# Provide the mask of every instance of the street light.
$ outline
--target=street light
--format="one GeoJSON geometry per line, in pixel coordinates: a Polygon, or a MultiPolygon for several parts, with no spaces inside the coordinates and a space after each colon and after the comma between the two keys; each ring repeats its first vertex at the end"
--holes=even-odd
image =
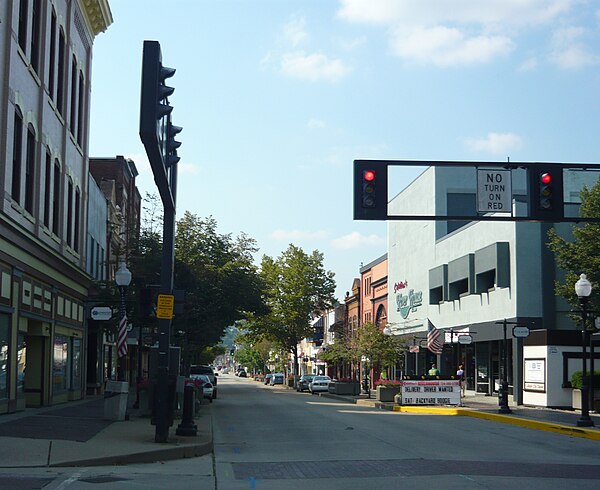
{"type": "Polygon", "coordinates": [[[121,262],[119,268],[115,274],[115,281],[119,289],[120,295],[120,319],[118,331],[117,352],[119,360],[119,371],[118,375],[119,381],[126,381],[126,368],[127,342],[127,320],[125,299],[126,289],[131,284],[132,275],[126,266],[125,262],[121,262]]]}
{"type": "Polygon", "coordinates": [[[587,279],[585,274],[581,274],[579,279],[575,285],[575,291],[579,299],[582,310],[582,375],[581,398],[581,417],[577,422],[577,426],[582,427],[588,427],[595,425],[589,414],[589,387],[586,369],[586,359],[587,331],[586,327],[587,313],[587,304],[592,291],[592,285],[587,279]]]}

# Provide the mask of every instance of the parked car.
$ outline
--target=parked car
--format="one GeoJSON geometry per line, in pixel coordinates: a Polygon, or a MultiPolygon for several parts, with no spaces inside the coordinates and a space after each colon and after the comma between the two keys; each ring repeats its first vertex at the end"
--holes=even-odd
{"type": "Polygon", "coordinates": [[[209,379],[213,386],[213,399],[217,399],[217,375],[212,368],[208,365],[192,365],[190,368],[190,375],[206,375],[209,379]]]}
{"type": "Polygon", "coordinates": [[[284,375],[280,373],[274,373],[270,379],[270,385],[273,386],[277,384],[284,384],[284,375]]]}
{"type": "Polygon", "coordinates": [[[247,378],[247,374],[245,370],[241,370],[238,372],[238,376],[241,377],[247,378]]]}
{"type": "Polygon", "coordinates": [[[296,391],[301,392],[308,390],[308,386],[315,376],[316,375],[307,375],[305,374],[300,377],[297,383],[296,391]]]}
{"type": "Polygon", "coordinates": [[[212,403],[214,396],[214,386],[207,375],[199,374],[192,374],[189,378],[195,381],[200,381],[201,385],[200,387],[203,391],[203,398],[207,399],[212,403]]]}
{"type": "Polygon", "coordinates": [[[264,378],[264,384],[266,385],[270,384],[270,379],[272,378],[273,374],[269,373],[270,374],[266,374],[264,378]]]}
{"type": "Polygon", "coordinates": [[[313,394],[317,392],[327,392],[330,381],[331,383],[331,378],[328,376],[322,376],[318,375],[320,376],[315,376],[308,386],[309,390],[313,394]]]}

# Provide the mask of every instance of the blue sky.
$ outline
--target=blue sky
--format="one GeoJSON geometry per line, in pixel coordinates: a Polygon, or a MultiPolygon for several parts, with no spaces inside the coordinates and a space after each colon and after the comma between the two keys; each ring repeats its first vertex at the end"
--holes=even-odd
{"type": "MultiPolygon", "coordinates": [[[[261,253],[276,257],[292,242],[308,252],[317,249],[325,254],[325,267],[335,272],[339,299],[349,290],[361,264],[370,262],[387,251],[386,224],[379,222],[355,222],[352,218],[352,163],[354,159],[382,159],[519,161],[600,162],[600,2],[593,0],[162,0],[109,0],[114,23],[94,40],[90,156],[95,157],[127,156],[136,161],[140,191],[157,193],[138,133],[142,48],[144,39],[160,41],[164,65],[178,69],[170,84],[177,89],[171,99],[174,124],[182,126],[178,196],[178,217],[186,210],[202,217],[211,215],[218,221],[220,233],[245,233],[256,239],[261,253]]],[[[416,174],[416,169],[394,173],[393,189],[402,189],[416,174]]]]}

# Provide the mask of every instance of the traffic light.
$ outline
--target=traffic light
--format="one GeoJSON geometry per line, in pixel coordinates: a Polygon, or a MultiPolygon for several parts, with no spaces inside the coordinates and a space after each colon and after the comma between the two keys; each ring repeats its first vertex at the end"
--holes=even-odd
{"type": "Polygon", "coordinates": [[[359,220],[387,220],[387,165],[384,163],[371,162],[356,160],[354,163],[354,219],[359,220]]]}
{"type": "Polygon", "coordinates": [[[230,352],[230,356],[234,357],[235,353],[235,349],[231,349],[230,352]]]}
{"type": "Polygon", "coordinates": [[[181,146],[180,142],[175,140],[176,135],[181,132],[182,128],[172,124],[172,115],[173,107],[169,102],[169,98],[174,92],[174,88],[166,84],[166,80],[175,74],[176,69],[163,66],[160,45],[157,41],[144,41],[142,71],[140,111],[140,136],[146,150],[161,196],[167,197],[167,201],[173,201],[169,188],[170,178],[169,170],[179,161],[176,150],[181,146]]]}
{"type": "Polygon", "coordinates": [[[537,164],[529,167],[530,211],[530,217],[535,220],[555,222],[561,221],[564,216],[564,207],[563,186],[562,167],[558,164],[537,164]]]}

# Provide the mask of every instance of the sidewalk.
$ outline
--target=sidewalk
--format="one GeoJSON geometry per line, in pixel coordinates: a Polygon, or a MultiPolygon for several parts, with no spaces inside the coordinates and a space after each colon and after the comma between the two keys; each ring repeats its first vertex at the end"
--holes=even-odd
{"type": "Polygon", "coordinates": [[[400,406],[393,403],[379,402],[374,397],[368,398],[364,395],[354,396],[343,396],[324,393],[319,396],[341,400],[351,403],[405,413],[437,415],[467,416],[535,429],[558,433],[600,441],[600,413],[590,413],[590,417],[595,425],[591,427],[578,427],[577,422],[581,415],[579,411],[532,407],[528,407],[514,404],[509,396],[509,407],[513,413],[507,414],[498,414],[498,398],[494,396],[486,396],[467,392],[461,407],[431,406],[400,406]]]}
{"type": "Polygon", "coordinates": [[[175,435],[180,420],[176,420],[169,431],[168,443],[154,443],[155,426],[151,425],[150,418],[140,416],[138,411],[130,409],[130,419],[126,421],[103,421],[104,400],[101,396],[59,406],[38,408],[0,416],[0,468],[63,466],[92,466],[142,463],[199,456],[210,453],[213,447],[212,438],[211,405],[203,404],[194,419],[198,429],[197,436],[189,437],[175,435]]]}

